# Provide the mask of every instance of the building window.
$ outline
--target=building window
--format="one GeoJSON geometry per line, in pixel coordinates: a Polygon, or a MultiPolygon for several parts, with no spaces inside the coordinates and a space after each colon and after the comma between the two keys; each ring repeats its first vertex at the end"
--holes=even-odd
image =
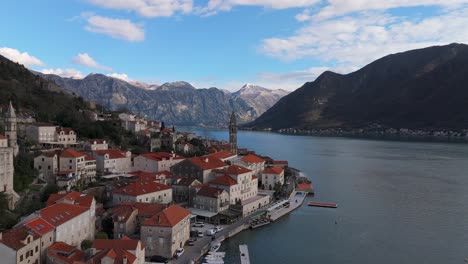
{"type": "Polygon", "coordinates": [[[38,246],[35,247],[35,252],[38,252],[38,246]]]}

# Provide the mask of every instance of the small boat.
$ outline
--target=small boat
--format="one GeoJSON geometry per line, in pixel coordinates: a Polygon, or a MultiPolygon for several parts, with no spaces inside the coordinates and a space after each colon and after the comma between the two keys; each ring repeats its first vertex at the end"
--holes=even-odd
{"type": "Polygon", "coordinates": [[[211,243],[211,246],[209,251],[212,252],[216,252],[218,249],[219,251],[219,249],[221,245],[221,243],[217,242],[213,242],[215,243],[211,243]]]}
{"type": "Polygon", "coordinates": [[[312,201],[308,203],[308,206],[325,207],[328,208],[337,208],[338,204],[334,203],[328,203],[316,202],[312,201]]]}

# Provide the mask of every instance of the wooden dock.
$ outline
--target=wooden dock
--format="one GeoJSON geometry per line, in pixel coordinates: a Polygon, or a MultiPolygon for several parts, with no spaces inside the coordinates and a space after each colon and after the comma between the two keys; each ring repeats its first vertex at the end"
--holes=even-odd
{"type": "Polygon", "coordinates": [[[250,264],[250,259],[249,255],[248,246],[246,245],[239,245],[240,256],[241,264],[250,264]]]}
{"type": "Polygon", "coordinates": [[[336,208],[339,206],[335,203],[330,203],[316,202],[312,201],[308,203],[308,206],[310,206],[323,207],[328,208],[336,208]]]}

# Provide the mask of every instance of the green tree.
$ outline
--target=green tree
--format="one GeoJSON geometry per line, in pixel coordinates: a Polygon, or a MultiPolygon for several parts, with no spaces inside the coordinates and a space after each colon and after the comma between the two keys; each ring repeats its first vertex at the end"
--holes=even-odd
{"type": "Polygon", "coordinates": [[[55,184],[47,184],[43,191],[42,190],[41,196],[41,200],[42,202],[46,202],[51,194],[53,194],[58,193],[59,189],[59,187],[55,184]]]}
{"type": "Polygon", "coordinates": [[[108,217],[102,220],[102,228],[104,232],[109,236],[107,237],[113,239],[113,234],[114,226],[113,219],[112,217],[108,217]]]}
{"type": "Polygon", "coordinates": [[[81,243],[81,248],[82,250],[86,250],[92,247],[93,242],[90,240],[83,240],[81,243]]]}

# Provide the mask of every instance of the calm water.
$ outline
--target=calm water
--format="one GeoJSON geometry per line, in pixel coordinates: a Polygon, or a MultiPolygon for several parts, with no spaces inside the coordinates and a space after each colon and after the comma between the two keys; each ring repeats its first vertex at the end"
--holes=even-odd
{"type": "MultiPolygon", "coordinates": [[[[316,189],[316,197],[306,199],[339,203],[338,209],[315,208],[304,206],[271,225],[251,231],[246,231],[223,243],[223,250],[227,251],[229,263],[239,263],[238,244],[248,244],[252,263],[450,263],[465,263],[464,259],[468,257],[468,144],[461,144],[358,140],[353,139],[293,136],[256,132],[239,132],[239,147],[247,147],[272,158],[289,160],[290,166],[303,170],[312,181],[316,189]]],[[[204,137],[228,140],[227,131],[191,129],[204,137]]]]}

